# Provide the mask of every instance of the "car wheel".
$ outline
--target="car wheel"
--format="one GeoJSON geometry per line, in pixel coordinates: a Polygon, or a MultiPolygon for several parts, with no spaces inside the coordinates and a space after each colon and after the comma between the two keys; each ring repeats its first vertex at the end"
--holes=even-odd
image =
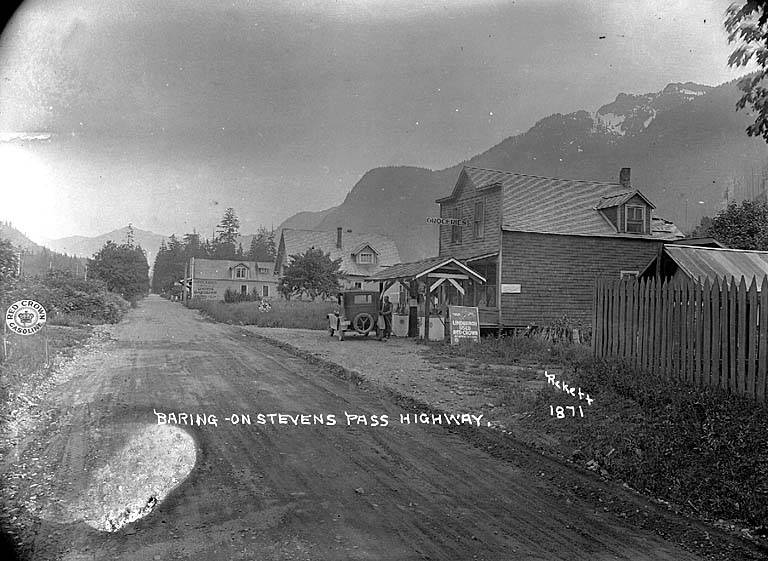
{"type": "Polygon", "coordinates": [[[374,328],[375,324],[374,320],[371,314],[366,312],[361,312],[354,317],[352,324],[353,328],[358,332],[362,334],[366,334],[374,328]]]}

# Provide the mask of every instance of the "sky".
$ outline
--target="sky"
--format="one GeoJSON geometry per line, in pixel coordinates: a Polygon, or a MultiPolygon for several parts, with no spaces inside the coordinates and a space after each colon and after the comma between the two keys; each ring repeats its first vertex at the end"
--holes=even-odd
{"type": "Polygon", "coordinates": [[[505,138],[521,133],[550,113],[597,109],[621,92],[644,93],[661,90],[667,83],[690,81],[716,86],[744,72],[727,68],[729,47],[722,23],[729,1],[469,0],[163,0],[38,0],[23,3],[0,34],[0,220],[8,220],[37,242],[72,235],[97,235],[129,224],[165,235],[197,231],[208,236],[228,206],[236,208],[243,234],[274,225],[297,212],[337,206],[365,171],[378,166],[409,165],[441,170],[483,151],[505,138]]]}

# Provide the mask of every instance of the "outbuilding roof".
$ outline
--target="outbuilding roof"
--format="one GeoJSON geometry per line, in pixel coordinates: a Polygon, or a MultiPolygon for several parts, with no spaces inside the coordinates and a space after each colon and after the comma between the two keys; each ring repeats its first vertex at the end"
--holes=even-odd
{"type": "Polygon", "coordinates": [[[377,271],[382,267],[397,264],[401,259],[395,242],[389,238],[379,234],[363,233],[342,231],[342,248],[337,248],[337,231],[324,231],[293,229],[282,229],[280,244],[278,248],[279,253],[278,260],[288,264],[292,255],[305,253],[309,249],[314,248],[330,254],[332,260],[342,258],[341,269],[346,275],[361,276],[367,276],[377,271]],[[369,265],[357,263],[352,254],[358,252],[366,246],[370,246],[377,254],[377,263],[369,265]]]}
{"type": "MultiPolygon", "coordinates": [[[[759,288],[763,279],[768,273],[768,251],[758,251],[684,245],[676,244],[664,244],[663,252],[690,278],[702,282],[708,279],[712,282],[716,279],[725,279],[730,281],[731,277],[735,278],[738,283],[743,276],[748,286],[755,278],[759,288]]],[[[654,266],[655,259],[646,269],[654,266]]]]}

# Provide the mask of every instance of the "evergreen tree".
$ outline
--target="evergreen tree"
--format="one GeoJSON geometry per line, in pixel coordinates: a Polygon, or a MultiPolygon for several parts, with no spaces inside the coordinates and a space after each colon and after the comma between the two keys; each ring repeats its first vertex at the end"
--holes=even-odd
{"type": "Polygon", "coordinates": [[[275,234],[274,230],[269,231],[262,225],[252,239],[248,255],[248,258],[253,261],[274,261],[276,256],[275,234]]]}

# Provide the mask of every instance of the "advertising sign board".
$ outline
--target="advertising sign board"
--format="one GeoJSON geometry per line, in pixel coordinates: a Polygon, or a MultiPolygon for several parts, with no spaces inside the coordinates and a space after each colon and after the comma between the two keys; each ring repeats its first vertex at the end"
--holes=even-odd
{"type": "Polygon", "coordinates": [[[477,307],[455,306],[449,306],[449,318],[450,344],[456,344],[462,340],[467,340],[479,342],[480,336],[479,312],[477,307]]]}

